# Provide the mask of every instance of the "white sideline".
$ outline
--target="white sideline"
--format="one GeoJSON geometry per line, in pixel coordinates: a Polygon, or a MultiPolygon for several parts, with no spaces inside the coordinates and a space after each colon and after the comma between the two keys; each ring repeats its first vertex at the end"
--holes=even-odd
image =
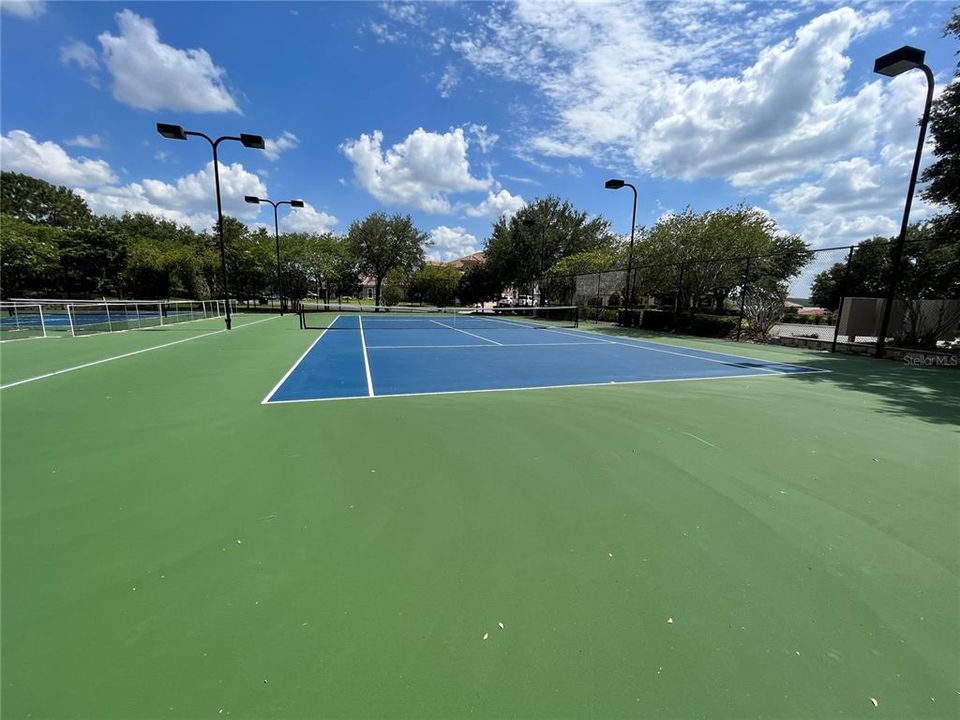
{"type": "Polygon", "coordinates": [[[280,387],[294,371],[326,333],[336,322],[341,315],[337,315],[333,320],[308,347],[292,366],[275,385],[269,392],[261,402],[261,404],[267,404],[280,387]]]}
{"type": "MultiPolygon", "coordinates": [[[[705,382],[724,380],[771,378],[781,376],[822,373],[830,371],[818,369],[814,370],[768,373],[756,373],[737,375],[648,379],[638,380],[581,383],[553,385],[474,389],[461,390],[378,394],[375,399],[380,401],[390,398],[474,394],[504,392],[519,392],[533,390],[544,390],[593,387],[607,387],[621,385],[632,385],[700,381],[705,382]]],[[[337,397],[310,398],[286,400],[275,400],[265,404],[285,404],[369,399],[370,396],[345,396],[337,397]]]]}
{"type": "Polygon", "coordinates": [[[368,394],[369,398],[375,396],[366,345],[363,328],[362,315],[358,315],[360,335],[362,346],[364,364],[368,394]]]}
{"type": "Polygon", "coordinates": [[[495,346],[503,346],[504,344],[464,330],[446,324],[436,320],[431,320],[429,321],[442,327],[453,330],[484,341],[490,343],[495,346]]]}
{"type": "MultiPolygon", "coordinates": [[[[0,386],[0,390],[2,390],[52,377],[125,358],[184,343],[220,333],[226,332],[226,328],[190,337],[102,359],[67,368],[9,383],[0,386]]],[[[236,326],[235,330],[279,318],[279,315],[236,326]]]]}

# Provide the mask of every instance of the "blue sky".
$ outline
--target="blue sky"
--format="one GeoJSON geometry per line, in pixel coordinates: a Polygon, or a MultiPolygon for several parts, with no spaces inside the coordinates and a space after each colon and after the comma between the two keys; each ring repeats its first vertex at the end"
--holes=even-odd
{"type": "MultiPolygon", "coordinates": [[[[241,201],[244,194],[304,199],[309,206],[282,218],[285,229],[345,232],[350,222],[375,210],[410,213],[435,242],[429,253],[444,260],[481,249],[495,218],[549,192],[591,213],[603,213],[620,233],[629,233],[630,193],[603,190],[604,179],[620,175],[639,187],[638,225],[689,205],[700,211],[742,201],[768,211],[782,227],[817,246],[843,245],[897,230],[925,89],[920,72],[891,80],[872,74],[873,58],[906,43],[925,49],[940,90],[953,77],[955,43],[940,36],[952,5],[947,2],[879,3],[550,3],[162,3],[0,2],[0,125],[2,166],[76,188],[96,212],[148,211],[203,229],[215,216],[209,148],[202,141],[166,141],[153,130],[158,120],[213,134],[260,133],[270,140],[267,153],[225,143],[221,155],[225,208],[252,225],[273,219],[241,201]]],[[[921,202],[914,205],[916,219],[935,211],[921,202]]]]}

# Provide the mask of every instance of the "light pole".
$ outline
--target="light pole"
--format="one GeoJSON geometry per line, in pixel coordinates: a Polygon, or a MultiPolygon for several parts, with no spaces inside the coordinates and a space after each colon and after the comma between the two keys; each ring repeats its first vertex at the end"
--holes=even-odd
{"type": "Polygon", "coordinates": [[[909,70],[921,69],[927,78],[927,92],[924,110],[920,125],[919,136],[907,193],[900,231],[894,248],[891,265],[891,279],[877,344],[876,357],[883,357],[892,309],[898,284],[912,201],[917,181],[925,136],[929,119],[934,89],[934,78],[931,69],[924,63],[925,51],[909,46],[904,46],[875,60],[874,72],[890,77],[894,77],[909,70]]]}
{"type": "Polygon", "coordinates": [[[245,196],[245,202],[253,204],[258,204],[262,202],[268,203],[273,206],[275,222],[276,255],[277,269],[277,278],[280,309],[280,315],[283,316],[284,312],[284,301],[280,255],[278,220],[278,206],[285,204],[295,208],[303,208],[305,203],[301,200],[273,201],[266,198],[261,198],[254,196],[245,196]]]}
{"type": "Polygon", "coordinates": [[[638,194],[635,186],[620,179],[610,179],[605,182],[605,189],[617,190],[627,186],[632,189],[634,198],[632,216],[630,241],[628,253],[628,262],[626,282],[626,296],[624,299],[624,308],[626,309],[632,300],[632,288],[631,284],[634,238],[634,233],[636,221],[636,213],[638,194]]]}
{"type": "Polygon", "coordinates": [[[232,323],[225,252],[223,219],[219,175],[218,146],[222,141],[227,140],[239,141],[247,148],[264,150],[265,144],[262,136],[242,133],[238,136],[222,136],[214,140],[202,132],[186,131],[179,125],[157,123],[157,132],[167,139],[186,140],[188,136],[196,136],[204,139],[212,146],[218,219],[219,245],[224,300],[225,304],[225,322],[227,331],[232,328],[232,323]]]}

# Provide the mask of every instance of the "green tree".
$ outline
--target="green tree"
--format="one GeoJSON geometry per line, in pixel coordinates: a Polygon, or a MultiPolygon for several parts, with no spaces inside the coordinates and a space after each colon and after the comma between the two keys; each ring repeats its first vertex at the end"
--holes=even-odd
{"type": "Polygon", "coordinates": [[[504,286],[498,276],[487,263],[483,262],[469,267],[459,278],[457,290],[457,297],[460,303],[466,305],[474,305],[499,299],[504,286]]]}
{"type": "Polygon", "coordinates": [[[35,224],[12,216],[1,216],[0,221],[0,283],[5,297],[14,297],[49,294],[49,290],[56,286],[59,273],[59,244],[63,230],[51,226],[35,224]]]}
{"type": "Polygon", "coordinates": [[[85,201],[69,188],[54,185],[30,176],[13,172],[1,172],[0,177],[0,213],[31,222],[50,225],[63,228],[79,228],[87,225],[92,221],[93,217],[85,201]]]}
{"type": "MultiPolygon", "coordinates": [[[[954,80],[944,89],[931,108],[930,131],[935,141],[933,152],[936,159],[923,173],[922,180],[927,183],[922,196],[929,202],[946,206],[948,212],[933,219],[934,230],[939,237],[950,238],[955,242],[960,238],[960,62],[954,72],[954,80]]],[[[943,34],[960,39],[960,5],[954,9],[943,34]]]]}
{"type": "Polygon", "coordinates": [[[890,258],[890,239],[881,237],[874,237],[860,243],[855,249],[850,261],[849,272],[846,261],[837,263],[815,276],[811,286],[810,300],[814,305],[834,311],[838,309],[841,297],[884,297],[888,289],[890,258]]]}
{"type": "Polygon", "coordinates": [[[456,268],[446,265],[428,264],[422,267],[413,274],[410,280],[409,292],[411,300],[441,307],[452,305],[456,300],[459,281],[461,274],[456,268]]]}
{"type": "Polygon", "coordinates": [[[496,274],[502,286],[538,287],[548,270],[564,257],[579,253],[613,248],[618,240],[612,233],[607,220],[600,216],[590,217],[587,213],[575,209],[572,204],[553,196],[547,196],[527,205],[509,220],[503,217],[496,221],[485,251],[486,262],[489,266],[489,271],[496,274]]]}
{"type": "Polygon", "coordinates": [[[672,296],[678,292],[680,306],[687,309],[699,308],[720,311],[732,292],[747,282],[756,284],[762,280],[768,285],[783,282],[798,274],[809,259],[808,246],[797,236],[784,234],[771,217],[756,209],[741,205],[698,213],[689,208],[659,220],[654,227],[645,233],[635,250],[633,290],[636,296],[672,296]],[[776,256],[751,261],[751,267],[747,268],[745,257],[776,256]]]}
{"type": "Polygon", "coordinates": [[[347,236],[352,256],[357,259],[359,270],[375,279],[375,304],[380,305],[383,281],[390,272],[396,269],[409,272],[422,264],[424,259],[424,246],[429,243],[428,236],[417,228],[409,215],[404,216],[397,214],[389,217],[381,212],[374,212],[363,220],[351,223],[347,236]]]}

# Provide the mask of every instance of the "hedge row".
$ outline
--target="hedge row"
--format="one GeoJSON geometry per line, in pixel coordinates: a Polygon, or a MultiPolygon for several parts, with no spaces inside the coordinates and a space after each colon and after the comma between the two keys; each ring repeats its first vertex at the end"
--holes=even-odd
{"type": "Polygon", "coordinates": [[[737,316],[724,316],[693,313],[674,315],[673,311],[650,310],[626,310],[620,312],[619,323],[626,327],[635,327],[655,331],[676,331],[698,336],[724,338],[736,333],[739,321],[737,316]]]}

